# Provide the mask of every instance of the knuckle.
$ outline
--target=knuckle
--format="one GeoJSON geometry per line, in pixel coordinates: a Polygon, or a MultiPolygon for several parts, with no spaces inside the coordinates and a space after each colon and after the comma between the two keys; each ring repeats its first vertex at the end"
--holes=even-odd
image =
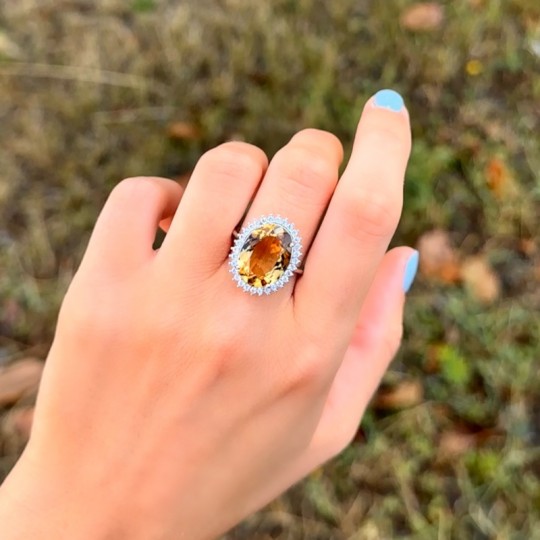
{"type": "Polygon", "coordinates": [[[316,393],[322,391],[328,381],[328,366],[324,361],[324,356],[320,350],[315,347],[311,347],[304,351],[301,355],[297,355],[294,364],[288,367],[287,372],[282,385],[282,393],[289,394],[300,392],[316,393]]]}
{"type": "Polygon", "coordinates": [[[400,348],[403,335],[403,324],[401,322],[393,324],[389,324],[383,327],[369,323],[360,325],[357,330],[358,331],[363,348],[368,351],[373,351],[381,355],[386,359],[392,359],[400,348]]]}
{"type": "Polygon", "coordinates": [[[214,328],[207,337],[206,342],[208,345],[210,350],[214,351],[213,357],[215,356],[226,359],[234,358],[235,356],[239,356],[239,349],[241,345],[237,328],[232,325],[224,325],[219,328],[214,328]]]}
{"type": "Polygon", "coordinates": [[[210,174],[221,177],[223,179],[229,179],[236,180],[248,176],[260,175],[263,169],[266,158],[262,150],[246,143],[234,142],[225,143],[206,152],[201,158],[201,162],[210,174]]]}
{"type": "Polygon", "coordinates": [[[142,199],[145,200],[151,197],[159,196],[160,191],[160,187],[154,179],[146,177],[131,177],[123,180],[116,185],[111,192],[109,198],[115,202],[117,201],[122,202],[142,199]]]}
{"type": "Polygon", "coordinates": [[[333,189],[336,182],[338,173],[337,166],[330,160],[312,148],[301,146],[293,146],[280,150],[276,156],[277,160],[280,164],[283,190],[285,191],[284,196],[297,200],[303,203],[310,200],[323,201],[321,194],[327,194],[333,189]]]}
{"type": "Polygon", "coordinates": [[[286,379],[286,389],[288,393],[296,391],[310,389],[317,387],[321,379],[321,374],[320,363],[314,359],[313,361],[309,362],[298,363],[289,373],[286,379]]]}
{"type": "Polygon", "coordinates": [[[350,445],[354,440],[363,414],[363,410],[351,415],[350,411],[335,411],[331,419],[326,421],[316,434],[313,440],[316,451],[320,456],[323,462],[338,455],[350,445]]]}
{"type": "Polygon", "coordinates": [[[327,451],[330,458],[336,457],[352,443],[355,437],[358,428],[357,424],[353,427],[343,424],[339,424],[327,444],[327,451]]]}
{"type": "Polygon", "coordinates": [[[199,341],[204,344],[205,349],[209,352],[209,356],[224,364],[229,364],[234,363],[234,359],[238,359],[246,356],[248,344],[242,337],[249,334],[250,330],[250,319],[248,315],[248,309],[243,304],[239,303],[235,307],[234,313],[229,313],[225,316],[223,311],[218,309],[215,313],[205,318],[200,324],[199,341]]]}
{"type": "Polygon", "coordinates": [[[113,336],[117,330],[116,316],[116,312],[104,293],[94,290],[93,298],[91,299],[83,294],[70,294],[69,290],[60,309],[58,320],[58,326],[67,337],[71,336],[82,347],[91,346],[96,343],[99,339],[106,339],[113,336]],[[90,309],[87,307],[94,304],[94,308],[90,309]]]}
{"type": "Polygon", "coordinates": [[[338,137],[331,133],[326,131],[313,128],[306,128],[299,131],[292,139],[293,141],[318,148],[321,151],[329,151],[326,149],[331,149],[336,150],[341,159],[343,155],[343,147],[338,137]]]}
{"type": "Polygon", "coordinates": [[[381,337],[381,344],[383,351],[389,359],[393,358],[398,351],[401,345],[403,334],[403,324],[393,326],[389,327],[386,331],[381,337]]]}
{"type": "Polygon", "coordinates": [[[385,239],[393,235],[399,220],[401,208],[401,199],[393,195],[386,194],[374,189],[370,191],[364,190],[344,201],[343,216],[349,235],[364,240],[366,236],[378,239],[385,239]]]}
{"type": "Polygon", "coordinates": [[[399,155],[410,146],[409,138],[405,137],[403,131],[400,129],[392,129],[391,127],[377,126],[377,127],[365,133],[365,143],[374,148],[379,149],[384,149],[386,155],[399,155]]]}
{"type": "Polygon", "coordinates": [[[205,367],[210,383],[216,383],[223,380],[224,376],[237,372],[245,367],[245,360],[250,356],[246,350],[246,346],[239,336],[236,330],[231,327],[227,330],[223,330],[208,337],[205,346],[206,357],[207,359],[205,367]]]}

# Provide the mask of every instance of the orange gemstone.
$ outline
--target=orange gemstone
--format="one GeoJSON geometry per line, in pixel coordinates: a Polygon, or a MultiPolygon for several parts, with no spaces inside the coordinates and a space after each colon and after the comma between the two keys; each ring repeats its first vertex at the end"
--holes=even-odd
{"type": "Polygon", "coordinates": [[[291,257],[291,236],[282,226],[271,223],[267,223],[253,230],[243,245],[238,258],[237,267],[240,278],[247,284],[257,289],[277,282],[289,266],[291,257]]]}
{"type": "Polygon", "coordinates": [[[260,279],[264,278],[266,274],[272,270],[279,260],[282,253],[282,244],[280,239],[275,236],[266,236],[259,241],[254,247],[250,260],[250,272],[260,279]]]}

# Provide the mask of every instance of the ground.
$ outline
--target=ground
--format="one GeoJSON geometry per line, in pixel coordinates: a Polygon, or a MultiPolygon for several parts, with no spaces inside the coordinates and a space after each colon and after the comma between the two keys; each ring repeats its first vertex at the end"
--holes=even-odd
{"type": "MultiPolygon", "coordinates": [[[[365,99],[383,86],[400,90],[410,110],[415,144],[406,182],[404,214],[394,244],[419,246],[424,263],[407,305],[404,344],[360,428],[356,441],[339,457],[232,532],[230,539],[523,539],[540,538],[540,234],[540,3],[536,0],[452,0],[422,4],[406,0],[275,0],[270,2],[191,0],[4,0],[0,8],[0,365],[30,356],[44,359],[52,338],[59,302],[78,264],[96,216],[111,187],[125,176],[146,174],[170,176],[184,182],[202,151],[231,137],[254,142],[271,155],[297,130],[306,126],[332,130],[349,150],[354,127],[365,99]]],[[[12,465],[25,437],[14,440],[4,421],[0,444],[0,480],[12,465]]],[[[4,420],[19,407],[31,407],[31,394],[15,405],[3,407],[4,420]]]]}

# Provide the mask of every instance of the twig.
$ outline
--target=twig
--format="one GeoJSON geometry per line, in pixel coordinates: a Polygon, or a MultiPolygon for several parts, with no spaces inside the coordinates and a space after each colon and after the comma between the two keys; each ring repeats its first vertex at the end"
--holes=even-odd
{"type": "Polygon", "coordinates": [[[0,76],[12,76],[44,78],[63,80],[70,80],[89,83],[121,87],[137,89],[146,89],[151,88],[160,92],[164,93],[166,89],[165,85],[156,82],[152,80],[129,74],[91,68],[75,66],[46,64],[19,62],[11,63],[0,63],[0,76]]]}

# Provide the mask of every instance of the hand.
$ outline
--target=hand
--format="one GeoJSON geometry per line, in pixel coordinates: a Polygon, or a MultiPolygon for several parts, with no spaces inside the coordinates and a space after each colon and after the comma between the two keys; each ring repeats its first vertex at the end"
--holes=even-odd
{"type": "Polygon", "coordinates": [[[123,180],[113,191],[100,216],[81,265],[64,300],[38,398],[33,433],[24,454],[0,493],[0,517],[4,524],[3,538],[152,539],[206,539],[218,536],[344,448],[353,437],[366,406],[400,342],[404,291],[411,282],[417,255],[410,247],[385,252],[400,217],[404,174],[410,150],[409,118],[397,95],[385,91],[368,101],[359,124],[352,156],[338,184],[338,169],[343,156],[341,143],[330,133],[310,129],[297,133],[269,164],[262,150],[242,142],[225,143],[202,156],[184,193],[175,182],[154,177],[123,180]],[[254,297],[237,288],[226,266],[232,233],[253,199],[246,221],[272,213],[287,217],[300,231],[306,255],[304,273],[270,296],[254,297]],[[161,248],[155,252],[151,247],[159,224],[169,231],[161,248]]]}

